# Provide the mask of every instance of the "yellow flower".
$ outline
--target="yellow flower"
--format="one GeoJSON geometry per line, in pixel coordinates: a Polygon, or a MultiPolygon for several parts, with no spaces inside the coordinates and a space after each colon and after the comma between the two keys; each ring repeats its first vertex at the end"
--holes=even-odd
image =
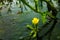
{"type": "Polygon", "coordinates": [[[38,24],[39,20],[38,18],[33,18],[32,23],[34,24],[38,24]]]}

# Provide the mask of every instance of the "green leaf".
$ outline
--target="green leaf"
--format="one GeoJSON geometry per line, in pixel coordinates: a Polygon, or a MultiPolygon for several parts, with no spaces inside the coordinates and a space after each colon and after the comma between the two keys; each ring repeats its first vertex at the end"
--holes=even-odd
{"type": "Polygon", "coordinates": [[[36,36],[36,31],[33,35],[33,38],[37,37],[36,36]]]}
{"type": "Polygon", "coordinates": [[[30,35],[34,34],[34,31],[31,31],[30,35]]]}
{"type": "Polygon", "coordinates": [[[27,28],[31,30],[34,28],[30,25],[27,25],[27,28]]]}
{"type": "Polygon", "coordinates": [[[55,16],[54,16],[50,13],[48,13],[49,16],[53,18],[55,18],[55,16]]]}
{"type": "Polygon", "coordinates": [[[42,18],[42,22],[45,23],[47,21],[46,16],[47,16],[46,13],[43,13],[42,18]]]}

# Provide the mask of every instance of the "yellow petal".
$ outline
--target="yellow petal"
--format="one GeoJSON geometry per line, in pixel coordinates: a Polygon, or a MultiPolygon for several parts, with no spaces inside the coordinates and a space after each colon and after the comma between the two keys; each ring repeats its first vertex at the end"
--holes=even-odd
{"type": "Polygon", "coordinates": [[[39,21],[39,19],[37,18],[33,18],[32,22],[33,24],[37,24],[39,21]]]}

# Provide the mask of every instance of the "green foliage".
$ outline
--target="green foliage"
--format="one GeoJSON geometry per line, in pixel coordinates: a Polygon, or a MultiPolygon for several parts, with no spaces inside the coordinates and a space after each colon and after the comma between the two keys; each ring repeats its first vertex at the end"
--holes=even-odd
{"type": "Polygon", "coordinates": [[[47,13],[45,11],[42,16],[42,20],[43,24],[46,23],[47,19],[46,16],[47,18],[47,13]]]}
{"type": "Polygon", "coordinates": [[[27,25],[27,28],[32,31],[30,33],[29,35],[33,37],[34,38],[35,38],[37,34],[36,27],[30,26],[32,25],[27,25]]]}
{"type": "Polygon", "coordinates": [[[31,30],[33,30],[33,27],[31,25],[27,25],[27,28],[31,30]]]}

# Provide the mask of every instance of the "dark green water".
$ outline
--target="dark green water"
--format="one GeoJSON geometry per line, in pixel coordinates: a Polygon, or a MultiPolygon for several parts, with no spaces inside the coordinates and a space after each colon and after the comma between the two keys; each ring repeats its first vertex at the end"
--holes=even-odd
{"type": "MultiPolygon", "coordinates": [[[[25,14],[25,12],[21,14],[16,14],[17,11],[13,11],[13,14],[6,13],[8,12],[4,10],[4,13],[2,10],[2,14],[1,12],[2,16],[0,16],[0,39],[7,40],[19,40],[17,39],[22,38],[28,35],[29,33],[29,32],[26,28],[26,24],[33,24],[31,22],[32,18],[37,17],[40,19],[39,27],[40,26],[44,25],[42,23],[42,22],[40,14],[36,13],[32,12],[34,11],[26,12],[25,14]]],[[[60,40],[60,20],[59,20],[52,34],[51,40],[60,40]]],[[[59,17],[60,19],[60,16],[56,16],[59,17]]],[[[43,31],[42,35],[44,33],[43,31]]],[[[44,38],[44,40],[45,40],[45,39],[44,38]]]]}

